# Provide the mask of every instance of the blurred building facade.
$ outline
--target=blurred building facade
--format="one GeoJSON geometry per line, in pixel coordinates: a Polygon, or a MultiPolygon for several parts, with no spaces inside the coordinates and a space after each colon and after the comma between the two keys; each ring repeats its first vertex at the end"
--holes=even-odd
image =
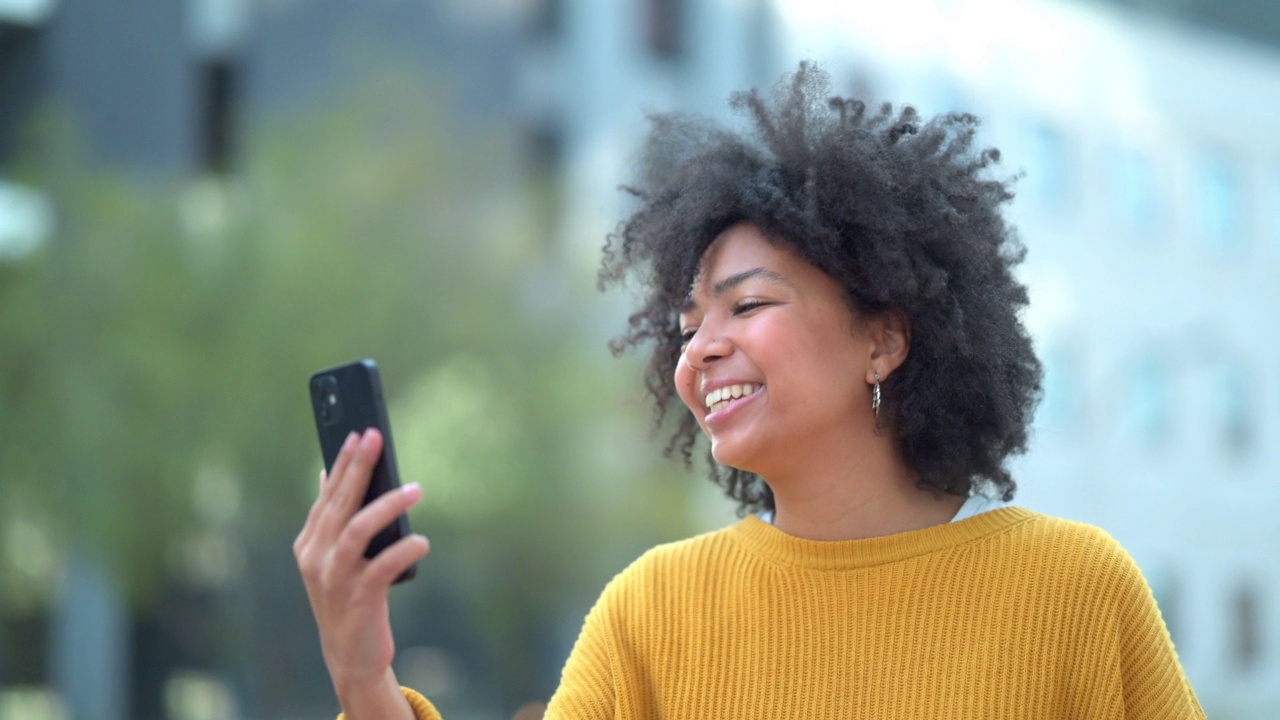
{"type": "MultiPolygon", "coordinates": [[[[833,74],[839,92],[914,105],[927,113],[963,110],[985,118],[985,141],[1003,149],[1007,173],[1025,172],[1010,214],[1030,252],[1021,273],[1033,295],[1026,319],[1046,368],[1045,391],[1030,453],[1016,462],[1020,504],[1098,525],[1115,535],[1133,554],[1150,580],[1193,684],[1212,717],[1273,718],[1280,706],[1280,533],[1272,517],[1280,492],[1280,326],[1269,317],[1280,304],[1280,146],[1272,122],[1280,107],[1280,51],[1153,13],[1102,5],[1000,0],[917,0],[879,8],[818,2],[618,3],[558,0],[525,68],[526,112],[543,134],[556,138],[566,190],[562,237],[586,274],[595,267],[599,239],[625,211],[615,186],[626,177],[645,128],[638,109],[685,110],[726,118],[728,94],[745,87],[770,85],[802,58],[820,60],[833,74]]],[[[728,522],[727,502],[708,500],[707,525],[728,522]]]]}
{"type": "MultiPolygon", "coordinates": [[[[52,0],[6,0],[0,3],[0,262],[18,260],[55,237],[59,194],[54,175],[30,150],[56,135],[99,168],[108,168],[148,184],[187,183],[229,171],[237,69],[244,56],[245,3],[142,1],[124,7],[110,1],[63,3],[52,0]]],[[[116,579],[99,558],[71,538],[70,547],[60,547],[63,565],[56,568],[57,597],[35,605],[0,602],[3,635],[16,643],[0,649],[0,716],[40,718],[94,718],[157,717],[165,708],[165,692],[227,696],[227,687],[209,675],[209,655],[180,648],[143,617],[133,616],[116,579]]],[[[5,547],[13,554],[40,554],[49,548],[14,533],[5,547]]]]}
{"type": "MultiPolygon", "coordinates": [[[[464,88],[447,119],[458,123],[503,117],[513,93],[514,36],[523,32],[522,15],[460,13],[446,4],[377,0],[357,5],[343,1],[143,0],[122,5],[114,0],[0,0],[0,264],[19,261],[56,237],[60,188],[49,178],[48,158],[31,155],[53,133],[67,133],[69,160],[152,187],[181,188],[179,214],[195,214],[202,222],[235,191],[243,158],[259,128],[306,112],[380,73],[393,72],[464,88]]],[[[262,682],[246,675],[260,660],[246,659],[241,667],[226,666],[215,634],[244,619],[226,620],[231,591],[187,593],[177,578],[157,610],[138,611],[92,548],[63,547],[76,539],[57,538],[56,597],[18,603],[13,589],[0,582],[0,718],[121,720],[125,718],[240,717],[262,703],[262,682]],[[202,621],[175,631],[173,618],[194,616],[202,621]],[[199,611],[162,618],[166,609],[198,607],[199,611]]],[[[311,684],[289,688],[295,707],[331,707],[331,691],[311,645],[297,644],[284,654],[314,662],[301,668],[311,684]]],[[[10,555],[38,554],[25,534],[0,524],[10,555]]],[[[279,622],[302,627],[301,638],[314,635],[313,621],[301,614],[279,622]]],[[[265,591],[297,600],[299,588],[287,584],[265,591]]]]}

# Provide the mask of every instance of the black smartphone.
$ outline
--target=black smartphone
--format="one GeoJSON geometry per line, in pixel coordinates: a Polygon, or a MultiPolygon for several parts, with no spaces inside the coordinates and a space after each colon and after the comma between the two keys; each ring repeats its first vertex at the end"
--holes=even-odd
{"type": "MultiPolygon", "coordinates": [[[[369,358],[315,373],[310,379],[310,395],[326,473],[330,472],[346,438],[351,432],[362,433],[369,428],[378,428],[384,439],[382,453],[375,466],[362,504],[367,505],[381,495],[400,486],[389,419],[376,363],[369,358]]],[[[371,558],[410,532],[407,515],[403,514],[377,534],[365,550],[365,558],[371,558]]],[[[399,584],[416,576],[416,564],[407,569],[395,582],[399,584]]]]}

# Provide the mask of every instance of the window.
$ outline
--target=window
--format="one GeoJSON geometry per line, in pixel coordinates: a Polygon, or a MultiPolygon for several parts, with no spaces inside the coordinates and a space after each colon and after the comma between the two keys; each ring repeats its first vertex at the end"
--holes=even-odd
{"type": "Polygon", "coordinates": [[[749,49],[750,75],[758,86],[766,87],[775,81],[774,72],[777,53],[780,21],[775,17],[773,3],[767,0],[756,0],[752,5],[747,21],[747,45],[749,49]]]}
{"type": "Polygon", "coordinates": [[[22,139],[32,121],[32,114],[42,92],[44,30],[40,26],[49,19],[54,4],[48,0],[29,0],[17,3],[0,1],[0,70],[0,159],[0,262],[17,260],[29,254],[45,242],[52,233],[55,217],[53,202],[43,190],[14,182],[5,171],[22,158],[22,139]]]}
{"type": "Polygon", "coordinates": [[[681,54],[681,4],[679,0],[644,0],[646,7],[646,41],[651,52],[658,57],[666,59],[675,59],[681,54]]]}
{"type": "Polygon", "coordinates": [[[1222,153],[1208,156],[1204,161],[1197,180],[1198,229],[1206,244],[1219,251],[1227,252],[1240,249],[1245,243],[1245,233],[1243,191],[1238,172],[1228,157],[1222,153]]]}
{"type": "Polygon", "coordinates": [[[1232,608],[1233,622],[1233,643],[1232,662],[1238,670],[1250,670],[1256,665],[1262,654],[1260,618],[1260,606],[1255,585],[1247,582],[1238,587],[1234,595],[1232,608]]]}
{"type": "Polygon", "coordinates": [[[1217,364],[1212,371],[1210,406],[1215,420],[1214,432],[1229,455],[1236,457],[1244,456],[1253,446],[1253,426],[1250,406],[1248,380],[1244,368],[1233,362],[1224,361],[1217,364]]]}
{"type": "Polygon", "coordinates": [[[1274,257],[1280,258],[1280,167],[1272,172],[1269,184],[1267,204],[1270,212],[1270,242],[1274,257]]]}
{"type": "Polygon", "coordinates": [[[1156,179],[1150,158],[1143,152],[1131,147],[1121,147],[1111,155],[1111,195],[1118,227],[1130,235],[1135,242],[1145,244],[1154,240],[1153,232],[1157,215],[1156,179]]]}
{"type": "Polygon", "coordinates": [[[532,15],[531,28],[534,34],[546,38],[557,38],[563,33],[564,19],[564,0],[539,0],[532,15]]]}
{"type": "Polygon", "coordinates": [[[187,0],[188,38],[198,62],[196,69],[197,162],[199,171],[223,176],[232,169],[236,147],[236,112],[240,91],[241,73],[235,59],[240,55],[248,32],[250,13],[250,0],[187,0]]]}
{"type": "Polygon", "coordinates": [[[1125,397],[1125,422],[1127,431],[1140,443],[1149,447],[1160,444],[1169,433],[1170,399],[1170,381],[1168,371],[1161,358],[1153,353],[1148,353],[1136,361],[1129,372],[1125,397]]]}
{"type": "Polygon", "coordinates": [[[0,170],[16,160],[21,150],[21,140],[31,121],[31,114],[36,106],[42,91],[42,76],[47,64],[43,57],[44,33],[42,29],[8,24],[0,8],[0,99],[0,149],[0,170]]]}
{"type": "Polygon", "coordinates": [[[235,147],[235,103],[238,80],[235,68],[229,60],[220,59],[204,63],[200,71],[200,96],[202,104],[200,115],[200,169],[215,174],[227,174],[231,169],[235,147]]]}
{"type": "Polygon", "coordinates": [[[564,213],[566,202],[563,174],[560,170],[565,150],[563,132],[557,124],[550,122],[543,122],[526,125],[524,141],[533,183],[529,184],[533,192],[533,210],[538,230],[544,237],[548,247],[564,213]]]}

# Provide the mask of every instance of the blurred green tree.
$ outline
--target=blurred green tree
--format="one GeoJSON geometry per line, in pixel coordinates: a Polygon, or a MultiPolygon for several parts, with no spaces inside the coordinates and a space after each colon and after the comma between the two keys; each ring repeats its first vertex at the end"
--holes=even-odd
{"type": "MultiPolygon", "coordinates": [[[[549,693],[576,621],[608,578],[647,545],[685,534],[691,525],[682,471],[664,463],[650,441],[637,364],[610,362],[599,329],[603,305],[552,249],[537,190],[521,174],[513,133],[503,128],[467,129],[433,111],[441,101],[420,78],[391,73],[334,96],[302,117],[269,120],[254,132],[237,173],[169,186],[93,168],[57,111],[40,118],[19,176],[52,192],[60,212],[57,235],[32,257],[0,268],[0,522],[0,619],[45,608],[69,551],[85,552],[110,568],[142,624],[172,638],[178,661],[203,663],[231,679],[255,714],[278,715],[332,709],[312,624],[288,548],[314,495],[319,465],[304,382],[314,370],[365,355],[382,364],[405,477],[423,482],[427,498],[412,519],[435,547],[418,582],[395,593],[400,644],[447,647],[459,660],[469,689],[508,709],[549,693]]],[[[154,697],[169,668],[140,669],[141,696],[154,697]]]]}
{"type": "Polygon", "coordinates": [[[310,466],[314,455],[302,385],[311,370],[357,356],[374,355],[386,366],[393,389],[500,320],[502,278],[486,264],[464,213],[479,210],[483,167],[467,174],[433,133],[429,99],[410,82],[386,81],[343,103],[345,113],[321,115],[313,122],[264,130],[238,178],[202,178],[179,186],[148,184],[100,170],[68,150],[66,123],[45,116],[28,176],[33,184],[51,189],[60,210],[59,231],[44,249],[23,263],[3,268],[0,332],[6,340],[0,362],[2,487],[10,513],[35,513],[64,537],[83,538],[119,567],[133,593],[146,593],[165,564],[166,546],[199,520],[190,490],[193,478],[209,464],[227,470],[226,483],[240,479],[249,522],[273,525],[280,510],[297,509],[297,484],[281,481],[310,466]]]}

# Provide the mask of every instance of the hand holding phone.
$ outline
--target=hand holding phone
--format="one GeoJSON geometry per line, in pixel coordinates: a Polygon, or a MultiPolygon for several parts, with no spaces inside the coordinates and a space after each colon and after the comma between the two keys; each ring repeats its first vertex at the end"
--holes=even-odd
{"type": "MultiPolygon", "coordinates": [[[[400,487],[390,424],[377,366],[373,360],[366,359],[315,373],[309,383],[314,416],[326,472],[331,473],[344,441],[353,433],[361,434],[371,427],[381,432],[383,443],[381,453],[370,477],[361,506],[367,506],[383,494],[400,487]]],[[[364,552],[365,558],[373,558],[381,551],[409,533],[408,516],[403,514],[376,534],[364,552]]],[[[417,574],[415,564],[396,579],[397,583],[411,579],[417,574]]]]}
{"type": "Polygon", "coordinates": [[[312,382],[312,395],[326,468],[319,496],[292,547],[318,627],[325,662],[344,711],[353,717],[412,718],[414,713],[401,694],[391,664],[395,647],[389,619],[388,595],[391,584],[412,576],[412,568],[430,550],[425,537],[407,534],[406,511],[422,497],[417,484],[398,487],[384,403],[373,364],[357,363],[316,374],[312,382]],[[394,533],[401,539],[391,541],[386,533],[394,533]]]}

